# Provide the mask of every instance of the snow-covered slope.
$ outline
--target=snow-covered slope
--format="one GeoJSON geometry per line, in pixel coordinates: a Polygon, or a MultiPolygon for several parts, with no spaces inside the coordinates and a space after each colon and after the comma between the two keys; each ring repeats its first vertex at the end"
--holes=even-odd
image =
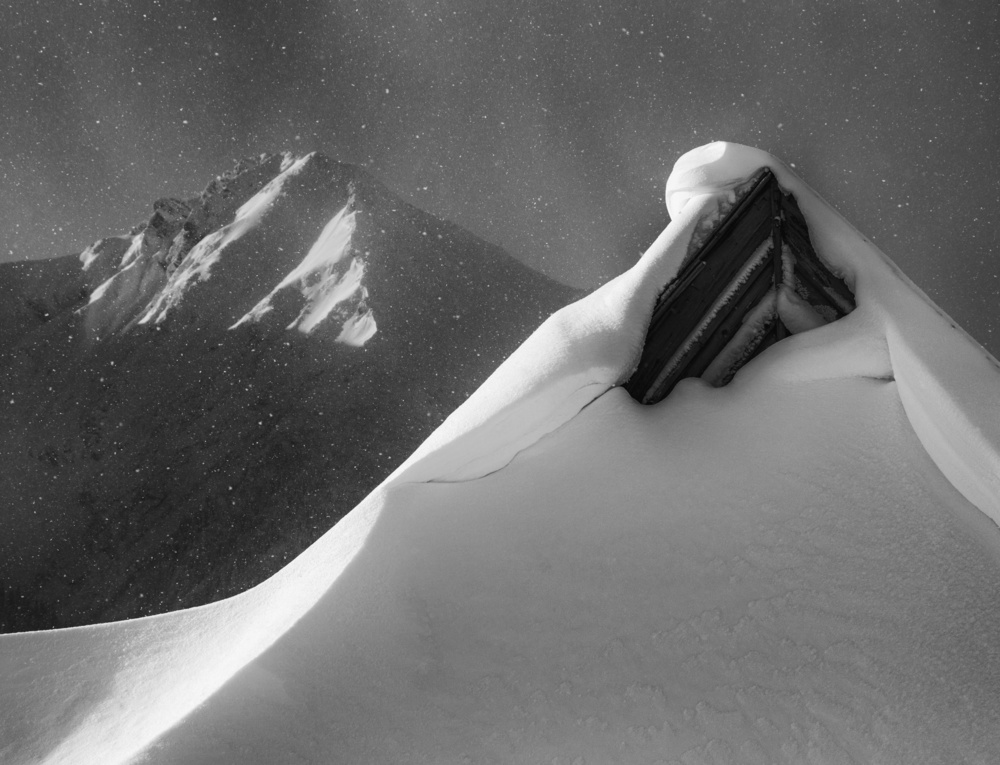
{"type": "Polygon", "coordinates": [[[251,592],[202,608],[114,624],[0,637],[1,755],[13,763],[592,762],[749,763],[992,762],[1000,748],[1000,612],[994,606],[1000,580],[997,474],[1000,444],[998,365],[921,295],[878,251],[775,159],[746,147],[714,143],[680,159],[667,189],[673,221],[634,269],[552,317],[392,476],[305,553],[251,592]],[[854,288],[859,308],[843,320],[784,339],[745,366],[725,389],[686,379],[660,404],[643,408],[619,387],[635,366],[656,294],[684,258],[699,221],[714,214],[728,187],[763,164],[770,165],[806,215],[818,254],[854,288]]]}
{"type": "Polygon", "coordinates": [[[150,614],[209,602],[256,585],[302,551],[379,483],[551,313],[581,294],[521,265],[498,248],[402,202],[362,170],[316,156],[267,156],[238,166],[191,199],[158,199],[150,220],[127,235],[98,241],[78,258],[0,265],[0,459],[7,468],[0,475],[0,631],[83,624],[150,614]]]}

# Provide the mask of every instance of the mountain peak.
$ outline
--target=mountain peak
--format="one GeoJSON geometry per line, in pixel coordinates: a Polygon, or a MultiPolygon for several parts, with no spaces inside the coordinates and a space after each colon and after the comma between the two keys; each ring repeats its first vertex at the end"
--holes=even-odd
{"type": "Polygon", "coordinates": [[[186,303],[211,303],[221,322],[232,327],[259,320],[273,309],[272,299],[279,290],[297,289],[301,296],[300,315],[289,324],[307,333],[333,314],[341,319],[340,335],[350,344],[363,344],[377,329],[370,311],[364,304],[363,261],[350,255],[356,200],[352,190],[362,171],[314,153],[298,157],[288,154],[265,155],[241,162],[209,183],[199,196],[188,199],[162,198],[154,203],[152,217],[128,236],[102,240],[81,254],[81,263],[96,285],[83,312],[90,331],[99,335],[143,325],[159,325],[186,303]],[[292,262],[301,247],[259,246],[273,238],[297,244],[313,229],[318,236],[299,263],[292,262]],[[246,259],[248,250],[258,253],[254,263],[246,259]],[[220,271],[226,278],[212,280],[220,271]]]}
{"type": "Polygon", "coordinates": [[[78,624],[199,604],[255,585],[311,542],[378,483],[549,314],[579,296],[461,228],[406,204],[363,170],[322,156],[278,154],[250,159],[211,181],[199,195],[158,198],[147,221],[127,234],[100,240],[80,256],[40,262],[0,264],[0,402],[0,439],[0,457],[18,480],[0,484],[0,556],[0,585],[32,593],[37,614],[0,615],[0,628],[78,624]]]}

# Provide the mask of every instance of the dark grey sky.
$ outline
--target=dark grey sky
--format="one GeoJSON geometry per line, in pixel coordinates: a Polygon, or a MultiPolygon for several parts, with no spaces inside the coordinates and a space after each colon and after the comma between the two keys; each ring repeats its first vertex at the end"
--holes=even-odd
{"type": "Polygon", "coordinates": [[[628,267],[667,222],[662,196],[664,180],[678,155],[709,140],[726,139],[759,146],[785,159],[995,355],[1000,355],[1000,165],[999,154],[1000,5],[994,0],[892,0],[643,2],[424,0],[271,0],[223,1],[7,0],[0,9],[0,259],[35,257],[74,251],[147,218],[155,197],[196,192],[240,157],[279,150],[321,150],[338,159],[362,163],[409,201],[466,226],[565,282],[592,287],[628,267]]]}

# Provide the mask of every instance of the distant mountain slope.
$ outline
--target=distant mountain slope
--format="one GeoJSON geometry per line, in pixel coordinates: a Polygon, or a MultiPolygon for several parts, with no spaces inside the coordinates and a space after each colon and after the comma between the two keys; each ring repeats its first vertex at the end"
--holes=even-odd
{"type": "Polygon", "coordinates": [[[70,625],[149,614],[203,603],[237,593],[274,573],[349,510],[416,447],[550,313],[579,296],[465,231],[403,203],[362,170],[315,154],[304,157],[263,156],[213,181],[198,198],[157,200],[151,220],[128,235],[101,240],[77,257],[0,266],[0,458],[8,466],[0,478],[0,578],[5,630],[70,625]]]}

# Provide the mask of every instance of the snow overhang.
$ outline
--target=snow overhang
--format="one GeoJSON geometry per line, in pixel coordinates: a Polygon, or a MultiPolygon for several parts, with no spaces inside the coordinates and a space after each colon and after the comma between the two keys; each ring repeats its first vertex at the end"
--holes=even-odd
{"type": "MultiPolygon", "coordinates": [[[[995,522],[1000,524],[1000,406],[996,406],[1000,385],[1000,364],[923,293],[897,266],[781,161],[761,150],[726,142],[715,142],[692,150],[678,160],[666,184],[666,204],[673,220],[704,215],[707,200],[727,195],[762,168],[768,168],[783,191],[793,196],[808,227],[810,240],[819,258],[851,288],[857,303],[857,310],[837,327],[849,323],[843,333],[855,347],[868,350],[843,354],[832,352],[828,344],[805,340],[814,333],[793,338],[817,347],[810,349],[816,368],[799,374],[849,376],[859,369],[885,367],[878,375],[894,379],[903,407],[917,437],[938,468],[967,499],[995,522]]],[[[839,336],[831,327],[817,330],[828,338],[839,336]]],[[[667,239],[683,238],[682,231],[667,239]]]]}

